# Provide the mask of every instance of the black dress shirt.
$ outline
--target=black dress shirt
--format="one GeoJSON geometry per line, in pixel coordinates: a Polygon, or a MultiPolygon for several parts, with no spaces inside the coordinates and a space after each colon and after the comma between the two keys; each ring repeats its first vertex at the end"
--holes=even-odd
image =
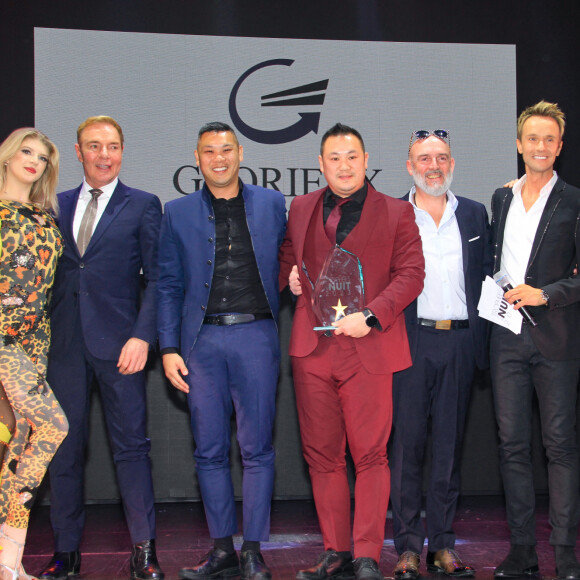
{"type": "Polygon", "coordinates": [[[246,218],[245,205],[240,186],[240,190],[235,198],[227,199],[220,199],[210,195],[215,217],[216,247],[213,278],[207,310],[208,314],[240,313],[253,314],[271,312],[260,277],[254,253],[253,246],[246,218]]]}
{"type": "MultiPolygon", "coordinates": [[[[362,188],[348,197],[349,201],[342,206],[342,211],[341,218],[337,227],[336,242],[339,246],[359,222],[367,192],[368,191],[366,180],[362,188]]],[[[323,221],[325,225],[332,210],[335,206],[337,201],[343,199],[332,192],[329,186],[324,194],[323,205],[323,221]]]]}

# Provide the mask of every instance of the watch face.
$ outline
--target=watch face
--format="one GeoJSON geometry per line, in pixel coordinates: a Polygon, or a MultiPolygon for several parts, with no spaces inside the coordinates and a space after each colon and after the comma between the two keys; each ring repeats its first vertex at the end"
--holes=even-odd
{"type": "Polygon", "coordinates": [[[366,317],[365,321],[367,325],[367,326],[371,327],[371,328],[376,326],[378,321],[376,316],[372,314],[370,314],[366,317]]]}

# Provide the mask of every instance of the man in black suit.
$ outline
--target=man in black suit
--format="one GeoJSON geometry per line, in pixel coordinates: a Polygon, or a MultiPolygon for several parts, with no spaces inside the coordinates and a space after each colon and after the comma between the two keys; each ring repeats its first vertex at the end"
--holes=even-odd
{"type": "Polygon", "coordinates": [[[576,431],[577,388],[580,366],[580,278],[577,271],[580,255],[580,190],[565,183],[552,168],[561,150],[565,124],[564,115],[556,104],[541,101],[525,110],[518,119],[517,146],[525,164],[526,174],[511,188],[497,189],[492,200],[492,237],[494,245],[494,272],[501,270],[509,274],[515,287],[504,295],[517,310],[525,306],[538,326],[524,321],[519,335],[495,324],[491,336],[490,362],[496,413],[500,439],[500,464],[506,499],[511,548],[509,554],[495,570],[496,579],[538,575],[539,571],[535,543],[535,499],[531,458],[531,421],[533,393],[537,394],[542,425],[543,441],[548,459],[551,537],[550,542],[555,548],[556,569],[559,579],[574,580],[580,578],[580,566],[574,553],[578,523],[579,464],[576,431]]]}

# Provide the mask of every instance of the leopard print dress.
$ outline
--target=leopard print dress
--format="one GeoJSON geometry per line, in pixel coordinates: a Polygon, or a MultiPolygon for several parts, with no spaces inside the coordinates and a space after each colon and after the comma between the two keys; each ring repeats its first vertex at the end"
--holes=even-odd
{"type": "Polygon", "coordinates": [[[50,461],[69,430],[65,415],[45,379],[50,333],[47,307],[58,258],[62,252],[62,237],[51,215],[33,205],[9,200],[0,200],[0,378],[16,419],[16,426],[2,469],[0,492],[0,522],[18,528],[27,528],[30,509],[50,461]]]}

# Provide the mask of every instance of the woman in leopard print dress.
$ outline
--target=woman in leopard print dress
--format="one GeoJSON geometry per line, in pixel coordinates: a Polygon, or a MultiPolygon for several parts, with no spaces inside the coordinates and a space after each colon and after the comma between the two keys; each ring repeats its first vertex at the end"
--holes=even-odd
{"type": "Polygon", "coordinates": [[[2,469],[0,499],[0,578],[13,580],[29,578],[22,569],[21,561],[31,506],[49,463],[68,430],[66,417],[45,380],[47,355],[50,337],[47,307],[58,258],[62,251],[62,239],[53,218],[57,208],[56,195],[59,155],[53,143],[36,129],[24,128],[13,132],[0,147],[0,380],[15,417],[15,428],[2,469]]]}

